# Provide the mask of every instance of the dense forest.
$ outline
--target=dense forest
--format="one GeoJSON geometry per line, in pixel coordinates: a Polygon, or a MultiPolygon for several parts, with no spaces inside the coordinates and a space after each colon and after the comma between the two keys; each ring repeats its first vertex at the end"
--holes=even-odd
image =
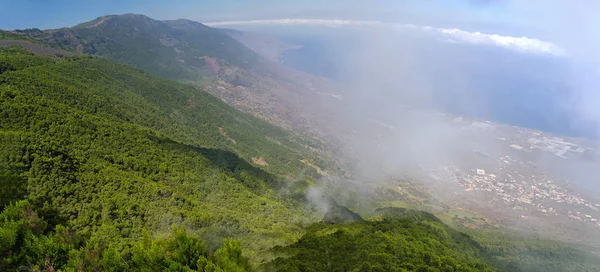
{"type": "Polygon", "coordinates": [[[0,219],[0,271],[30,270],[61,271],[363,271],[598,271],[599,257],[571,246],[538,239],[526,239],[494,232],[472,232],[467,235],[451,228],[429,213],[396,209],[381,209],[367,219],[336,203],[324,217],[306,199],[305,190],[321,176],[300,160],[327,161],[306,147],[314,143],[233,109],[196,87],[158,78],[139,70],[92,56],[37,56],[21,47],[0,47],[0,219]]]}
{"type": "MultiPolygon", "coordinates": [[[[215,253],[224,238],[237,237],[247,248],[245,254],[257,262],[267,257],[256,255],[265,248],[294,241],[301,235],[303,225],[314,219],[314,213],[296,202],[302,198],[299,194],[312,176],[319,176],[313,168],[305,166],[300,160],[310,155],[301,148],[295,137],[235,110],[196,88],[152,77],[143,72],[97,58],[86,56],[59,58],[35,56],[18,47],[0,48],[0,167],[3,211],[11,203],[26,199],[3,218],[3,241],[12,241],[1,249],[3,257],[31,242],[27,238],[28,231],[51,237],[60,226],[64,226],[86,241],[96,241],[99,261],[116,252],[127,262],[133,257],[127,253],[146,231],[154,237],[171,233],[171,225],[186,226],[188,232],[205,238],[208,249],[215,253]],[[269,163],[262,166],[250,163],[256,156],[269,163]],[[14,223],[24,225],[22,231],[12,233],[14,223]],[[28,221],[42,219],[45,223],[33,226],[28,221]],[[290,185],[287,179],[303,178],[290,185]]],[[[2,258],[6,268],[28,265],[56,265],[50,255],[24,258],[2,258]],[[49,259],[47,264],[32,262],[29,258],[49,259]]]]}
{"type": "MultiPolygon", "coordinates": [[[[23,270],[37,270],[52,271],[56,269],[68,271],[225,271],[247,271],[251,270],[248,260],[242,256],[242,249],[238,240],[225,239],[222,246],[215,250],[209,251],[204,241],[187,233],[185,227],[177,227],[173,225],[171,234],[164,236],[153,237],[147,232],[140,233],[140,238],[135,241],[128,243],[126,247],[117,247],[107,242],[107,237],[94,236],[90,237],[81,236],[74,229],[60,225],[52,226],[35,212],[33,205],[26,200],[22,200],[4,207],[0,217],[0,251],[2,259],[0,263],[0,270],[4,271],[23,270]]],[[[112,227],[105,233],[119,236],[119,229],[112,227]]]]}

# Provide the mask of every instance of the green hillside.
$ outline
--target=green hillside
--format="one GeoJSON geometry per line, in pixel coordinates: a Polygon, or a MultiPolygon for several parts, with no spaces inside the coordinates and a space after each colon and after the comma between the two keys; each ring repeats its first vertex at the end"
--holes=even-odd
{"type": "Polygon", "coordinates": [[[41,30],[37,29],[27,29],[23,30],[16,30],[14,31],[0,30],[0,40],[12,40],[25,41],[39,43],[40,41],[33,38],[32,37],[42,32],[41,30]]]}
{"type": "Polygon", "coordinates": [[[315,170],[299,162],[307,155],[297,143],[298,139],[276,128],[233,109],[195,87],[156,78],[138,70],[115,64],[103,59],[84,56],[59,60],[35,56],[15,47],[0,48],[0,169],[3,192],[2,209],[11,200],[27,199],[38,216],[48,222],[47,226],[37,230],[40,234],[55,229],[59,224],[67,227],[79,236],[98,240],[101,247],[125,249],[141,238],[144,230],[155,236],[170,233],[171,225],[186,226],[188,231],[206,239],[211,251],[219,246],[223,237],[238,237],[248,249],[246,254],[259,263],[262,259],[256,253],[276,245],[294,241],[302,232],[301,226],[314,218],[312,213],[296,203],[297,192],[305,183],[300,179],[292,186],[278,174],[285,173],[288,178],[318,176],[315,170]],[[261,166],[251,163],[253,158],[259,158],[269,164],[261,166]]]}
{"type": "MultiPolygon", "coordinates": [[[[143,15],[131,14],[103,16],[91,21],[68,28],[42,30],[28,30],[9,32],[18,34],[20,39],[25,38],[56,48],[93,55],[141,69],[153,75],[199,86],[216,97],[234,107],[270,123],[313,139],[309,146],[318,149],[324,153],[331,153],[323,143],[325,139],[316,136],[315,120],[309,119],[318,110],[319,96],[306,88],[306,84],[313,81],[312,77],[298,72],[290,72],[288,68],[268,63],[254,52],[222,31],[208,27],[200,23],[182,19],[178,20],[164,21],[155,20],[143,15]]],[[[327,172],[337,172],[336,167],[332,166],[327,172]]]]}
{"type": "Polygon", "coordinates": [[[454,230],[445,225],[434,216],[425,212],[409,211],[396,209],[376,220],[355,222],[342,225],[335,225],[322,223],[311,226],[303,237],[295,244],[285,247],[274,249],[281,257],[265,266],[266,270],[289,271],[497,271],[486,251],[482,248],[468,236],[454,230]]]}

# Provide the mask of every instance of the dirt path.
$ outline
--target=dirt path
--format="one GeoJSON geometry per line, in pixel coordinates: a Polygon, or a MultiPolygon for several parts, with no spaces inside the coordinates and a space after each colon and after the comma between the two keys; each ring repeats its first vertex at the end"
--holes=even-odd
{"type": "Polygon", "coordinates": [[[230,138],[222,127],[218,127],[218,129],[221,135],[223,135],[223,136],[234,144],[238,144],[237,143],[234,139],[230,138]]]}

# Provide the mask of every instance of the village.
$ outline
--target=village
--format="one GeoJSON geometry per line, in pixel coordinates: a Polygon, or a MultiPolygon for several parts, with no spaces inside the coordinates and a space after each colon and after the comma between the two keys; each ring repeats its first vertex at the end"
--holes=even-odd
{"type": "Polygon", "coordinates": [[[501,127],[491,123],[475,121],[471,122],[466,121],[461,118],[454,118],[453,123],[463,124],[463,130],[472,130],[490,134],[495,138],[495,144],[504,146],[503,151],[491,156],[485,151],[474,149],[472,151],[476,158],[469,163],[458,166],[447,165],[442,167],[422,166],[427,176],[436,181],[450,182],[459,186],[465,194],[477,193],[486,197],[489,202],[494,204],[499,208],[503,206],[516,212],[520,212],[520,218],[526,218],[531,215],[542,216],[554,216],[589,223],[600,229],[600,202],[593,202],[574,190],[566,189],[571,182],[563,177],[551,176],[538,170],[538,165],[532,158],[539,158],[545,155],[566,161],[583,156],[588,149],[572,142],[567,141],[562,138],[546,135],[532,130],[515,128],[519,133],[507,132],[505,127],[501,127]]]}

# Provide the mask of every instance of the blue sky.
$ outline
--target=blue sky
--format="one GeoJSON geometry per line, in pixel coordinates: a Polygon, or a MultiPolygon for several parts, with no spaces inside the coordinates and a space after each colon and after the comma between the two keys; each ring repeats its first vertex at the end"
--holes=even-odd
{"type": "Polygon", "coordinates": [[[197,12],[197,14],[206,14],[209,9],[213,13],[227,12],[232,7],[239,5],[240,1],[230,0],[210,1],[202,0],[198,1],[186,0],[169,1],[149,0],[55,0],[0,0],[0,29],[17,29],[37,27],[42,29],[72,26],[78,23],[91,20],[97,17],[108,14],[139,13],[160,19],[169,19],[180,14],[197,12]]]}
{"type": "Polygon", "coordinates": [[[173,1],[145,0],[29,0],[0,0],[0,29],[6,29],[39,28],[43,29],[73,26],[78,23],[91,20],[97,17],[108,14],[137,13],[144,14],[157,19],[166,19],[185,18],[202,21],[242,19],[252,19],[296,17],[342,17],[346,19],[355,19],[359,17],[384,17],[391,21],[396,18],[399,12],[427,13],[440,17],[457,14],[462,17],[481,18],[492,18],[500,13],[502,4],[491,4],[487,2],[499,2],[491,0],[467,0],[463,1],[451,0],[411,1],[404,0],[396,1],[387,0],[367,1],[346,1],[334,0],[322,1],[308,0],[286,1],[264,0],[245,1],[241,0],[177,0],[173,1]],[[483,3],[487,4],[473,4],[473,2],[483,3]]]}

